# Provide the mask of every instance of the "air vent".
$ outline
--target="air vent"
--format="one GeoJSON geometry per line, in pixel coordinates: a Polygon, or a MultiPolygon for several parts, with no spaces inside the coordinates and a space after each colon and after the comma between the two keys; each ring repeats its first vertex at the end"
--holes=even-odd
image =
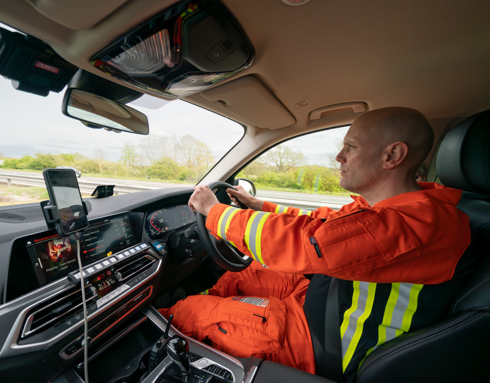
{"type": "Polygon", "coordinates": [[[156,260],[148,254],[143,254],[138,257],[129,259],[119,264],[118,268],[115,272],[121,282],[126,280],[150,267],[156,260]]]}
{"type": "MultiPolygon", "coordinates": [[[[35,206],[18,208],[5,209],[0,210],[0,222],[7,223],[23,223],[41,221],[45,220],[41,207],[39,205],[35,206]]],[[[90,201],[85,201],[89,212],[93,209],[90,201]]]]}
{"type": "MultiPolygon", "coordinates": [[[[31,309],[22,333],[22,338],[25,338],[38,332],[43,331],[54,326],[62,321],[69,316],[73,315],[80,312],[81,313],[83,309],[82,304],[82,296],[81,289],[77,287],[73,287],[43,302],[31,309]]],[[[85,286],[87,301],[87,306],[95,297],[89,288],[91,285],[85,286]]]]}

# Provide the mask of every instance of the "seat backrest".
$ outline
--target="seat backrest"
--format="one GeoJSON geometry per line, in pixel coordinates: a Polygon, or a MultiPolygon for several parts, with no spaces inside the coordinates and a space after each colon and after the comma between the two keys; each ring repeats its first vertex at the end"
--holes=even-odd
{"type": "Polygon", "coordinates": [[[490,339],[490,110],[470,117],[448,132],[441,145],[437,159],[437,173],[444,185],[464,190],[461,200],[458,207],[469,216],[472,233],[472,242],[462,257],[478,259],[481,263],[452,303],[448,316],[443,320],[421,329],[403,335],[379,347],[366,358],[359,371],[357,381],[364,383],[377,382],[469,382],[490,381],[490,373],[487,369],[490,339]]]}

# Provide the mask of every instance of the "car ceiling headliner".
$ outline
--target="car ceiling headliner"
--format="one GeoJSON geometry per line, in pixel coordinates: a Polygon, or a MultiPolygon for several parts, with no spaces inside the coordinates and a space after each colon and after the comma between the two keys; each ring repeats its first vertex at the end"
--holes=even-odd
{"type": "MultiPolygon", "coordinates": [[[[222,0],[239,21],[253,44],[256,54],[253,65],[228,80],[252,74],[295,116],[298,127],[307,125],[310,111],[324,106],[354,101],[366,102],[371,109],[395,105],[412,107],[421,111],[430,119],[468,116],[490,107],[490,24],[488,20],[490,5],[488,0],[457,1],[439,0],[414,0],[407,2],[389,0],[365,1],[339,1],[313,0],[303,6],[290,7],[277,0],[222,0]],[[307,105],[298,109],[294,105],[305,100],[307,105]]],[[[40,38],[49,44],[63,57],[80,68],[102,75],[87,62],[92,55],[132,28],[175,2],[168,0],[113,0],[104,3],[97,0],[1,0],[0,5],[0,21],[40,38]]],[[[185,99],[221,114],[228,114],[218,104],[196,94],[185,99]]]]}

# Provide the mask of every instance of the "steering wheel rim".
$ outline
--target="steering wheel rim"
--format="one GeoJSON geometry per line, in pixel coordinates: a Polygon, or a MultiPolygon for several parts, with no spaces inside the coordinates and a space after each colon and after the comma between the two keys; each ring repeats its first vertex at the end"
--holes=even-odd
{"type": "MultiPolygon", "coordinates": [[[[206,227],[206,217],[197,211],[196,223],[197,221],[197,230],[200,238],[207,252],[216,263],[222,268],[226,270],[236,272],[241,271],[248,267],[254,259],[242,253],[237,249],[226,241],[222,239],[218,240],[212,235],[206,227]],[[222,254],[222,251],[227,253],[228,257],[222,254]]],[[[211,190],[231,188],[235,189],[233,186],[227,183],[219,181],[220,182],[214,182],[208,185],[211,190]]]]}

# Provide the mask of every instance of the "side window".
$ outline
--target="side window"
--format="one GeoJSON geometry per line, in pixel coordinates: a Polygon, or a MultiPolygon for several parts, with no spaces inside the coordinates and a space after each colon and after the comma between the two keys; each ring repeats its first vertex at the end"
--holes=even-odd
{"type": "Polygon", "coordinates": [[[240,172],[237,176],[249,179],[254,182],[257,189],[257,197],[285,206],[297,207],[303,209],[314,210],[325,205],[338,210],[344,205],[351,202],[350,193],[339,186],[340,176],[339,165],[335,158],[342,147],[342,141],[349,127],[342,127],[309,134],[289,140],[269,150],[256,159],[240,172]]]}

